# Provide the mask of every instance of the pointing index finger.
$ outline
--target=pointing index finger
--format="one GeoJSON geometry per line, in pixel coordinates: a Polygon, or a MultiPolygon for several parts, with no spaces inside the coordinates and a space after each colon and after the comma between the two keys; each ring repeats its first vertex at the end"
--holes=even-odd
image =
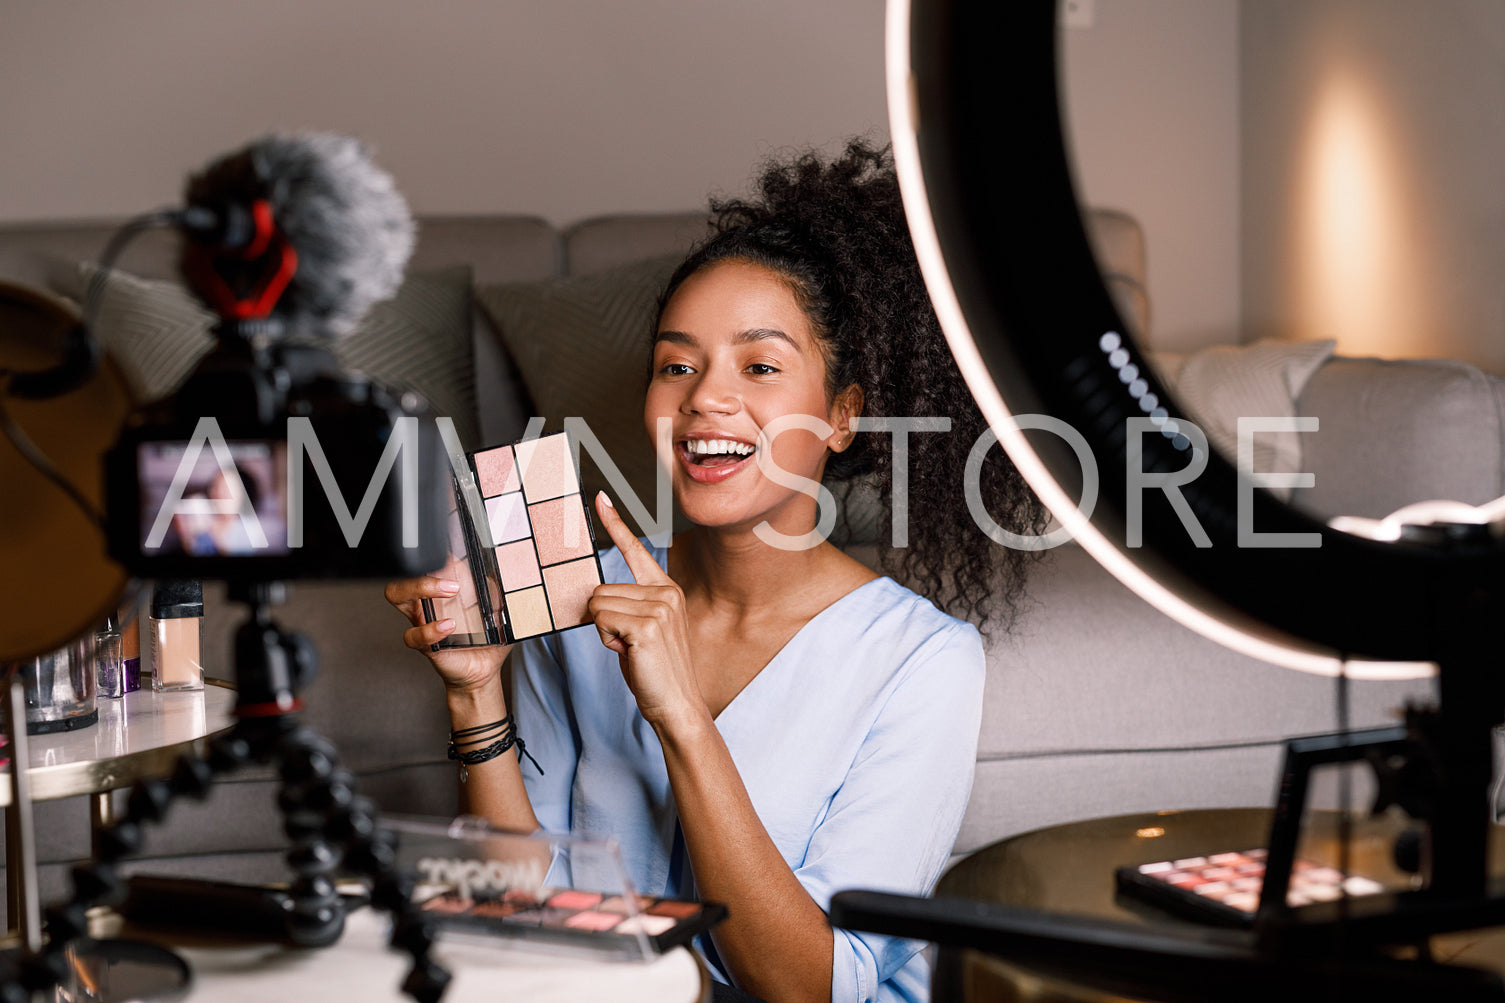
{"type": "Polygon", "coordinates": [[[620,549],[636,582],[641,585],[667,583],[669,579],[666,573],[643,545],[632,533],[620,516],[605,491],[599,491],[596,498],[596,510],[602,524],[616,546],[620,549]]]}

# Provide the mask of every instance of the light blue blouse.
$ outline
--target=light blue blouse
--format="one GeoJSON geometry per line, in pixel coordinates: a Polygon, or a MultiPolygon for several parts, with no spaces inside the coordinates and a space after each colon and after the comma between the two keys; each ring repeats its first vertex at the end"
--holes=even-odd
{"type": "MultiPolygon", "coordinates": [[[[875,579],[844,596],[809,621],[715,719],[761,822],[800,882],[822,909],[836,891],[855,888],[925,894],[933,887],[952,849],[970,793],[982,708],[984,656],[978,631],[888,578],[875,579]]],[[[629,876],[642,893],[694,897],[661,746],[621,676],[617,655],[603,646],[594,628],[582,627],[519,646],[513,698],[518,731],[545,774],[523,759],[523,774],[537,818],[547,831],[608,834],[617,838],[629,876]]],[[[920,942],[837,929],[833,940],[832,1001],[921,1000],[928,998],[929,973],[920,942]]],[[[600,554],[606,582],[634,581],[619,549],[600,554]]],[[[701,950],[716,969],[714,949],[704,937],[701,950]]],[[[667,549],[649,547],[660,566],[666,566],[667,549]]]]}

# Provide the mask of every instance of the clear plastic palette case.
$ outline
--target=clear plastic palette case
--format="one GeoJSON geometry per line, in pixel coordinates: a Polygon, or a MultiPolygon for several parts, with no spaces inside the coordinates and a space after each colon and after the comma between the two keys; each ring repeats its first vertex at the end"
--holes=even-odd
{"type": "Polygon", "coordinates": [[[647,960],[689,942],[727,916],[723,905],[639,894],[626,875],[615,839],[545,834],[518,835],[494,829],[478,818],[463,817],[450,823],[383,816],[381,824],[396,836],[398,868],[414,879],[413,902],[436,923],[441,935],[470,942],[527,941],[530,947],[631,960],[647,960]]]}

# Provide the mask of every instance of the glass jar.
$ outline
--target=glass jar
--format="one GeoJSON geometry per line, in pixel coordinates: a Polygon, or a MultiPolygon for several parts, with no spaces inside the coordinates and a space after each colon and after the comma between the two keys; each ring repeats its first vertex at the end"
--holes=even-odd
{"type": "Polygon", "coordinates": [[[98,720],[96,668],[93,651],[93,634],[75,640],[58,650],[23,663],[22,672],[26,709],[27,733],[31,735],[78,729],[92,725],[98,720]]]}

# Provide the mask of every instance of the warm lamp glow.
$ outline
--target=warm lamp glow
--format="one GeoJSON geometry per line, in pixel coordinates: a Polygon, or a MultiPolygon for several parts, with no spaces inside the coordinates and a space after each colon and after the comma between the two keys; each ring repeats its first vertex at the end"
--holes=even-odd
{"type": "Polygon", "coordinates": [[[1381,90],[1347,66],[1332,70],[1318,89],[1299,165],[1295,253],[1293,257],[1297,339],[1337,338],[1339,353],[1350,355],[1413,356],[1422,353],[1433,326],[1427,294],[1427,246],[1418,233],[1412,193],[1408,190],[1404,144],[1398,141],[1381,90]]]}

